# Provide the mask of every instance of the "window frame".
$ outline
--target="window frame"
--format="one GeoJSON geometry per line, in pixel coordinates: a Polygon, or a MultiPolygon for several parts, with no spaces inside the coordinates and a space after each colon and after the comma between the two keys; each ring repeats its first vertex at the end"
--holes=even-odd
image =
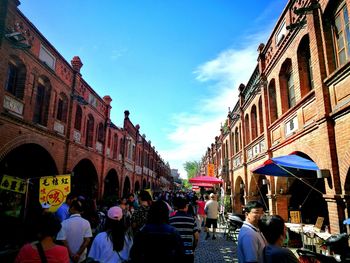
{"type": "Polygon", "coordinates": [[[333,40],[334,54],[336,62],[336,67],[338,68],[342,66],[347,63],[350,59],[350,27],[349,14],[345,0],[344,2],[340,4],[338,8],[335,11],[332,18],[333,23],[332,30],[333,40]],[[340,18],[340,24],[341,28],[340,34],[341,32],[343,40],[342,42],[343,46],[340,50],[339,47],[339,34],[338,29],[336,25],[336,22],[337,18],[340,18]],[[344,50],[344,61],[341,61],[341,57],[340,53],[344,50]],[[345,12],[346,10],[347,18],[347,22],[345,22],[345,12]]]}

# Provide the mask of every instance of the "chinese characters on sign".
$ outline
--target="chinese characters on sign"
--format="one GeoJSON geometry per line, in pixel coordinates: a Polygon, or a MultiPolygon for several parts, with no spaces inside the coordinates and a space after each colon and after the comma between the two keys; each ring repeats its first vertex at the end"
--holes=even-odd
{"type": "Polygon", "coordinates": [[[40,178],[39,197],[40,203],[47,202],[51,205],[49,212],[55,212],[59,208],[61,204],[65,202],[66,197],[70,192],[70,175],[60,175],[56,176],[52,176],[44,177],[40,178]]]}
{"type": "Polygon", "coordinates": [[[0,186],[1,189],[3,189],[20,193],[24,194],[26,191],[26,180],[10,176],[4,175],[2,178],[0,186]]]}
{"type": "Polygon", "coordinates": [[[214,169],[215,171],[214,164],[208,164],[208,169],[207,167],[208,171],[208,176],[214,177],[214,171],[215,173],[214,169]]]}
{"type": "Polygon", "coordinates": [[[297,223],[297,224],[301,223],[301,217],[300,213],[302,212],[298,211],[290,211],[290,220],[291,218],[290,222],[293,223],[297,223]]]}

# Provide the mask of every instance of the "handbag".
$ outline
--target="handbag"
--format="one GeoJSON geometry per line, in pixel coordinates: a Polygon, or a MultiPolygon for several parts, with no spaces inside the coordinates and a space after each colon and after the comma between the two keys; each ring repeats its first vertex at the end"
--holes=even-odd
{"type": "Polygon", "coordinates": [[[44,252],[41,242],[39,241],[40,242],[36,243],[36,246],[41,259],[41,262],[44,263],[48,263],[47,259],[44,252]]]}

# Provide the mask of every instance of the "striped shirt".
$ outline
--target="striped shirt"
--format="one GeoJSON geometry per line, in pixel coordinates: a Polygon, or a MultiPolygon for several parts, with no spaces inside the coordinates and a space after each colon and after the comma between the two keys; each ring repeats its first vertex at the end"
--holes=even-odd
{"type": "Polygon", "coordinates": [[[194,244],[194,235],[198,230],[196,222],[194,218],[186,214],[186,212],[182,211],[178,211],[174,216],[170,217],[169,222],[169,224],[176,228],[179,232],[184,245],[185,253],[187,255],[192,255],[194,251],[193,242],[194,244]]]}

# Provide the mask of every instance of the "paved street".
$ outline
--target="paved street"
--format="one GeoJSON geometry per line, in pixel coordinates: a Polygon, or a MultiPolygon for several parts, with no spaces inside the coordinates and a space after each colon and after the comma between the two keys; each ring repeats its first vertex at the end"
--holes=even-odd
{"type": "Polygon", "coordinates": [[[195,252],[195,263],[209,263],[213,262],[217,263],[230,262],[238,262],[236,256],[236,250],[237,246],[236,243],[230,240],[228,242],[223,235],[223,229],[219,228],[217,235],[217,239],[213,240],[211,239],[205,240],[206,233],[203,230],[200,235],[200,240],[195,252]]]}

